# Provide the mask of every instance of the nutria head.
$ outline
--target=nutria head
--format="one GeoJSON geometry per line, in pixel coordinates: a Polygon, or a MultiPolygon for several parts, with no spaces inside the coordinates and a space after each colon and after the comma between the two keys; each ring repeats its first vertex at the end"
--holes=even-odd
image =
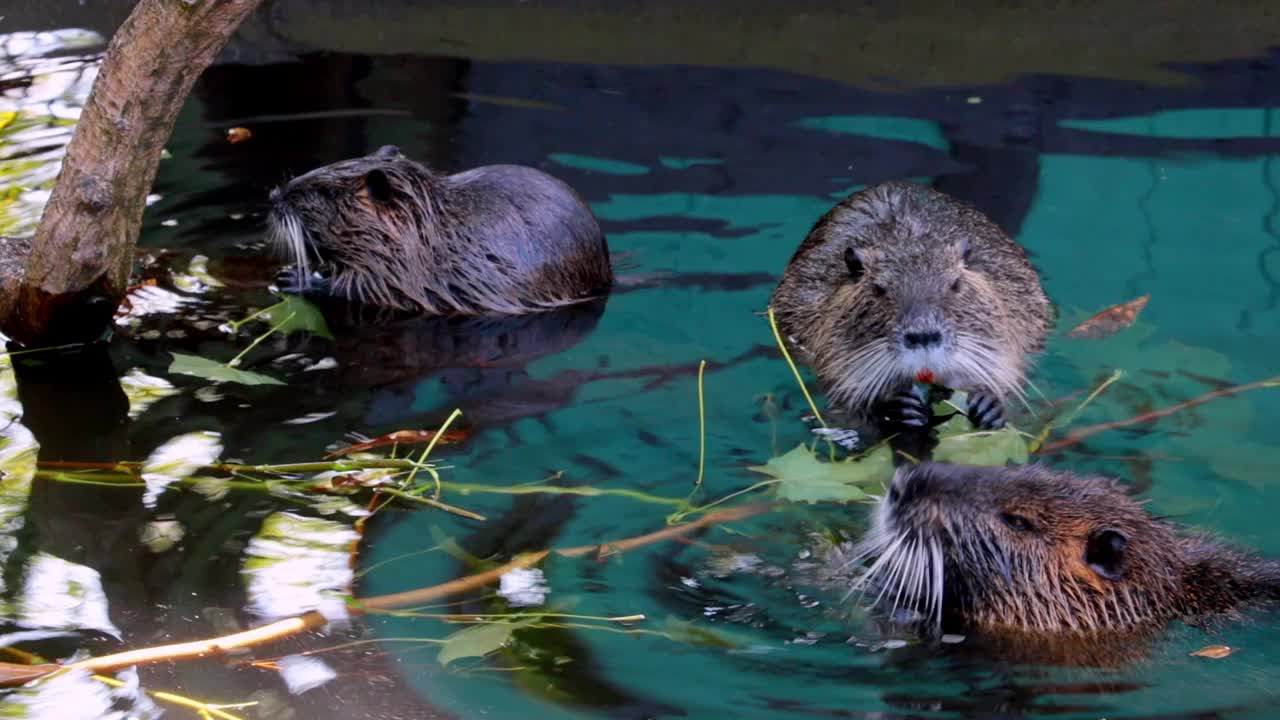
{"type": "Polygon", "coordinates": [[[384,146],[372,155],[331,164],[302,175],[271,191],[272,208],[269,217],[271,233],[278,245],[292,256],[304,286],[311,281],[313,268],[331,273],[329,280],[334,290],[353,299],[391,306],[405,306],[404,294],[413,295],[415,289],[400,287],[396,279],[406,277],[406,260],[417,258],[423,233],[436,234],[430,219],[434,217],[437,203],[431,192],[437,177],[423,165],[404,158],[395,146],[384,146]]]}
{"type": "Polygon", "coordinates": [[[833,401],[857,412],[930,372],[937,384],[956,389],[987,391],[998,397],[1021,393],[1029,354],[1042,348],[1052,321],[1052,310],[1025,252],[980,212],[926,186],[892,181],[855,193],[819,220],[792,258],[771,301],[781,327],[815,369],[833,401]]]}
{"type": "Polygon", "coordinates": [[[1185,548],[1171,526],[1151,516],[1112,480],[1053,471],[1042,466],[982,467],[926,463],[900,468],[874,514],[873,526],[856,552],[877,559],[854,585],[876,593],[892,614],[901,609],[914,610],[936,625],[946,618],[991,632],[1091,635],[1101,632],[1134,631],[1166,621],[1189,606],[1183,576],[1188,570],[1185,548]]]}

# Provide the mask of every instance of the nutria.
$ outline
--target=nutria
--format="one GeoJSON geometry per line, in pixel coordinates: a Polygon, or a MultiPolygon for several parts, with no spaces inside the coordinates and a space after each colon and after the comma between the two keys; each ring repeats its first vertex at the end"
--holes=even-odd
{"type": "Polygon", "coordinates": [[[1021,395],[1030,356],[1043,348],[1055,315],[1024,250],[978,210],[924,185],[897,181],[880,184],[852,194],[819,219],[795,252],[770,300],[781,332],[800,358],[813,367],[836,413],[846,416],[864,434],[929,424],[927,403],[909,390],[914,379],[969,392],[967,414],[976,427],[993,430],[1004,425],[1003,397],[1021,395]]]}
{"type": "Polygon", "coordinates": [[[511,315],[540,311],[598,297],[607,292],[613,280],[607,245],[595,218],[583,200],[564,183],[540,171],[513,165],[486,166],[451,175],[439,174],[401,155],[395,146],[384,146],[372,155],[331,164],[301,175],[271,192],[270,226],[276,241],[290,252],[296,265],[281,276],[287,290],[334,295],[361,303],[431,315],[511,315]]]}
{"type": "Polygon", "coordinates": [[[858,544],[838,548],[829,559],[840,572],[851,572],[862,558],[873,559],[867,571],[848,582],[894,619],[911,619],[928,627],[996,636],[1048,639],[1119,638],[1154,632],[1175,618],[1206,625],[1216,618],[1235,618],[1246,605],[1263,605],[1280,600],[1280,565],[1200,534],[1185,533],[1147,511],[1112,479],[1055,471],[1042,466],[986,467],[924,463],[899,468],[875,511],[871,528],[858,544]]]}

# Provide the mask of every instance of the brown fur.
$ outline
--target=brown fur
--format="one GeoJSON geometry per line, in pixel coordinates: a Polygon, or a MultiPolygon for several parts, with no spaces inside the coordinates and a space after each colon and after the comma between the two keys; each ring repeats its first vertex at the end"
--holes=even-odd
{"type": "MultiPolygon", "coordinates": [[[[854,580],[874,587],[878,578],[893,587],[881,599],[963,627],[995,636],[1082,639],[1154,632],[1175,618],[1198,622],[1235,617],[1246,604],[1268,604],[1280,599],[1280,564],[1228,546],[1202,534],[1188,534],[1151,515],[1112,479],[1064,473],[1035,465],[1008,468],[925,464],[901,468],[877,509],[873,527],[856,552],[887,560],[870,578],[854,580]],[[1124,547],[1120,553],[1106,551],[1102,539],[1123,537],[1124,547]],[[938,593],[932,583],[940,561],[942,585],[938,593]],[[938,552],[905,553],[908,548],[926,548],[933,544],[938,552]],[[897,595],[896,566],[906,589],[897,595]],[[905,540],[896,550],[887,550],[899,539],[905,540]]],[[[843,567],[845,549],[831,558],[843,567]]]]}
{"type": "Polygon", "coordinates": [[[854,415],[865,414],[872,404],[908,386],[919,369],[904,350],[903,334],[923,325],[940,332],[946,357],[934,369],[940,384],[956,389],[986,392],[998,398],[1021,391],[1030,355],[1041,350],[1053,322],[1053,310],[1023,249],[979,211],[926,186],[891,181],[862,190],[842,201],[817,222],[791,259],[770,301],[782,332],[804,361],[813,366],[833,405],[854,415]],[[852,247],[864,271],[854,279],[844,255],[852,247]]]}
{"type": "Polygon", "coordinates": [[[487,166],[452,175],[439,174],[401,155],[390,145],[369,156],[328,165],[296,178],[272,193],[271,225],[277,238],[292,250],[301,268],[309,267],[314,257],[328,274],[332,294],[368,304],[435,315],[521,314],[579,302],[606,294],[613,280],[607,245],[594,216],[580,197],[564,183],[533,168],[505,165],[487,166]]]}

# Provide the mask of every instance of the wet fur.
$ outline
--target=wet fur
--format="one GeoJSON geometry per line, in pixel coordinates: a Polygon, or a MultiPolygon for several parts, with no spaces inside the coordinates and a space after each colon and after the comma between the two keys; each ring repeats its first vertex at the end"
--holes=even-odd
{"type": "Polygon", "coordinates": [[[370,156],[328,165],[296,178],[272,194],[271,228],[278,242],[292,254],[304,277],[311,266],[326,272],[332,294],[366,304],[436,315],[523,314],[597,298],[607,293],[613,280],[607,245],[595,218],[581,198],[563,182],[532,168],[507,165],[487,166],[452,175],[439,174],[387,147],[370,156]]]}
{"type": "Polygon", "coordinates": [[[856,546],[839,548],[829,559],[838,574],[852,572],[866,558],[871,568],[849,580],[850,591],[870,594],[889,615],[903,609],[922,614],[927,626],[951,625],[996,636],[1046,638],[1093,638],[1154,632],[1175,618],[1203,624],[1218,618],[1235,618],[1245,604],[1273,604],[1280,599],[1280,565],[1200,534],[1189,534],[1151,515],[1112,479],[1059,472],[1037,465],[1009,468],[924,464],[898,469],[892,487],[876,508],[872,528],[856,546]],[[1128,544],[1119,561],[1102,569],[1090,562],[1089,543],[1101,533],[1120,533],[1128,544]],[[1011,515],[1027,520],[1029,528],[1011,526],[1005,517],[1011,515]]]}
{"type": "Polygon", "coordinates": [[[1021,394],[1030,357],[1043,348],[1055,314],[1023,249],[979,211],[928,187],[906,182],[888,182],[855,193],[820,218],[794,254],[770,301],[780,328],[801,358],[813,367],[828,394],[828,403],[854,417],[867,416],[873,405],[910,386],[921,363],[903,350],[902,337],[910,323],[927,323],[942,329],[945,358],[931,363],[940,383],[955,389],[984,392],[999,398],[1021,394]],[[861,279],[852,280],[844,256],[847,248],[853,248],[865,269],[861,279]]]}

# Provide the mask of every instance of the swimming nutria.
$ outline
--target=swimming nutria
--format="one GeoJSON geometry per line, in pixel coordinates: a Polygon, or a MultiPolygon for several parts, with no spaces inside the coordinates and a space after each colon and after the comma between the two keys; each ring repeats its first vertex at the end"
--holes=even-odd
{"type": "Polygon", "coordinates": [[[1021,394],[1030,355],[1042,349],[1053,322],[1054,312],[1023,249],[976,209],[923,185],[897,181],[880,184],[852,194],[819,219],[792,257],[770,301],[782,334],[803,360],[812,366],[828,393],[828,402],[863,428],[919,427],[929,423],[930,410],[909,388],[916,378],[969,393],[968,416],[976,427],[993,430],[1004,425],[1002,397],[1021,394]]]}
{"type": "Polygon", "coordinates": [[[372,155],[331,164],[299,176],[271,193],[270,223],[274,237],[292,253],[296,266],[282,275],[281,284],[293,291],[327,293],[367,304],[434,315],[523,314],[583,301],[606,293],[613,279],[606,241],[587,204],[566,184],[540,171],[513,165],[486,166],[452,175],[439,174],[401,155],[395,146],[384,146],[372,155]],[[320,278],[311,273],[312,266],[321,271],[320,278]]]}
{"type": "Polygon", "coordinates": [[[874,514],[872,528],[853,549],[841,548],[831,558],[841,569],[865,557],[876,558],[866,573],[851,582],[854,588],[870,592],[893,615],[918,613],[930,626],[974,629],[989,635],[1075,639],[1152,632],[1174,619],[1201,621],[1236,616],[1243,605],[1280,601],[1280,563],[1255,556],[1200,534],[1186,534],[1148,512],[1112,479],[1055,471],[1042,466],[984,467],[925,463],[899,468],[874,514]]]}

